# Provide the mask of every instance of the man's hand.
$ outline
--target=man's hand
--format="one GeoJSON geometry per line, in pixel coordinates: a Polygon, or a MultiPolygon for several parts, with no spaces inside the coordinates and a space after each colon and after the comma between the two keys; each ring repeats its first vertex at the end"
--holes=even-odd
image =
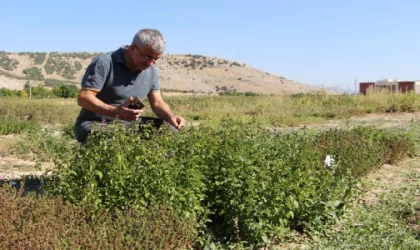
{"type": "Polygon", "coordinates": [[[148,95],[148,99],[151,107],[154,113],[160,118],[167,122],[176,129],[180,129],[184,127],[185,125],[185,121],[183,117],[174,115],[171,110],[168,104],[165,103],[160,93],[160,91],[151,91],[148,95]]]}
{"type": "Polygon", "coordinates": [[[184,127],[185,125],[185,121],[183,117],[179,116],[172,116],[169,121],[170,125],[171,125],[177,129],[179,130],[180,129],[184,127]]]}
{"type": "Polygon", "coordinates": [[[116,118],[118,118],[127,121],[137,121],[141,115],[143,111],[143,109],[132,109],[128,108],[128,105],[133,101],[133,97],[128,98],[126,101],[116,108],[115,113],[116,118]]]}

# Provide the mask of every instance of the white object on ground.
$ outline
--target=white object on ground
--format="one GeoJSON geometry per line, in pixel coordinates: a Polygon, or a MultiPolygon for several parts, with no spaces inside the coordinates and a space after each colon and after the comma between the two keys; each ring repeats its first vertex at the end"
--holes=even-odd
{"type": "Polygon", "coordinates": [[[325,165],[328,167],[333,167],[333,166],[335,162],[334,158],[330,155],[327,155],[324,161],[325,165]]]}

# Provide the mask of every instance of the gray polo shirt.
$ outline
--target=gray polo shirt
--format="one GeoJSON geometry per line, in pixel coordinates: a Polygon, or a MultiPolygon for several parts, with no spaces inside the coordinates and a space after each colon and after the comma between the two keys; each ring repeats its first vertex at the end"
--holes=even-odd
{"type": "MultiPolygon", "coordinates": [[[[159,74],[157,66],[153,65],[145,70],[141,70],[136,72],[131,71],[125,62],[123,52],[124,46],[115,51],[102,54],[93,60],[87,69],[81,83],[80,87],[99,91],[96,97],[105,103],[115,106],[120,105],[131,96],[138,96],[143,100],[152,91],[156,91],[160,90],[159,74]]],[[[115,118],[100,115],[82,108],[76,121],[75,127],[76,137],[78,141],[84,141],[88,132],[90,131],[91,124],[95,121],[100,122],[107,121],[111,121],[115,118]]]]}

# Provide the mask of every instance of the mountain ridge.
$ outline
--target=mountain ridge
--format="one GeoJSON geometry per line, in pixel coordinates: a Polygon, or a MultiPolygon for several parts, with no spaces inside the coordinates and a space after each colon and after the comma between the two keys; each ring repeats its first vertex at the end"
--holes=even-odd
{"type": "MultiPolygon", "coordinates": [[[[160,73],[161,87],[167,92],[190,92],[208,94],[216,94],[222,91],[243,92],[251,92],[261,94],[284,94],[313,93],[322,90],[321,87],[304,84],[251,67],[241,62],[233,61],[222,58],[192,54],[165,54],[163,59],[157,63],[160,73]]],[[[56,84],[65,83],[79,85],[85,71],[92,59],[101,53],[83,52],[8,52],[0,51],[0,88],[22,89],[29,79],[32,84],[50,86],[56,84]]]]}

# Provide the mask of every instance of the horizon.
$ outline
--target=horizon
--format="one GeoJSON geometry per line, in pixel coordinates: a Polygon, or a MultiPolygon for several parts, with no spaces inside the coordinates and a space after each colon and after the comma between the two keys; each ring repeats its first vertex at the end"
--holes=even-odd
{"type": "Polygon", "coordinates": [[[0,18],[3,37],[0,50],[12,53],[25,52],[79,52],[100,53],[114,50],[124,44],[129,44],[135,33],[141,28],[156,28],[162,32],[167,42],[167,54],[194,54],[240,62],[257,69],[305,84],[346,89],[354,89],[354,82],[378,81],[384,79],[418,80],[420,77],[417,69],[420,65],[417,56],[420,52],[420,48],[416,45],[420,35],[416,30],[416,24],[420,23],[420,17],[416,14],[420,8],[420,2],[404,0],[398,2],[387,0],[383,1],[375,0],[367,2],[356,0],[351,3],[328,0],[313,2],[304,0],[297,2],[263,0],[257,3],[249,1],[218,1],[208,2],[183,1],[183,5],[169,1],[156,1],[139,4],[134,1],[126,1],[122,4],[114,4],[95,1],[83,1],[76,0],[71,3],[63,3],[47,0],[40,3],[25,0],[18,2],[3,2],[3,12],[0,18]]]}

